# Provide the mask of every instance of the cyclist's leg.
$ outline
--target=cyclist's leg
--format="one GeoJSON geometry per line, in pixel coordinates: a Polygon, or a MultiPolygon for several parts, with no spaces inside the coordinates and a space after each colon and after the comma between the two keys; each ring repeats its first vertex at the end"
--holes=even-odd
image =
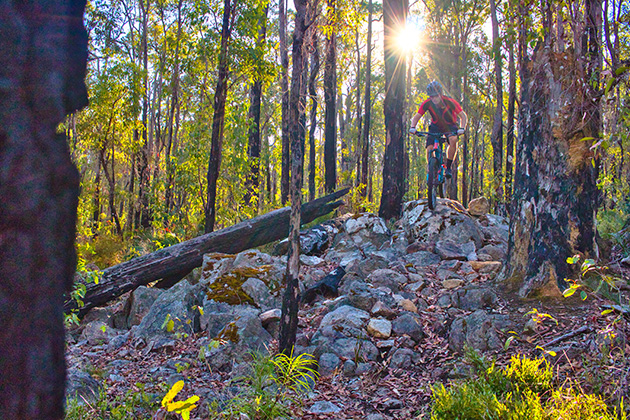
{"type": "Polygon", "coordinates": [[[436,138],[441,132],[437,125],[431,124],[429,126],[428,132],[430,133],[426,138],[427,161],[427,165],[428,164],[434,144],[436,138]],[[433,136],[432,133],[436,133],[433,136]]]}
{"type": "MultiPolygon", "coordinates": [[[[457,154],[457,149],[458,137],[459,136],[455,135],[454,136],[450,136],[448,139],[448,146],[446,156],[447,160],[453,161],[455,158],[457,154]]],[[[456,132],[458,128],[456,125],[451,125],[453,126],[449,126],[449,132],[456,132]]]]}

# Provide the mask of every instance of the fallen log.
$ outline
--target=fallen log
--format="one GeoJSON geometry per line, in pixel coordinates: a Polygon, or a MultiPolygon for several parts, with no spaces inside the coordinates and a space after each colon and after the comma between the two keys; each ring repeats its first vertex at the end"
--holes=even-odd
{"type": "MultiPolygon", "coordinates": [[[[104,270],[97,284],[93,283],[86,284],[86,292],[83,301],[84,306],[78,308],[75,300],[66,300],[63,310],[67,313],[78,309],[79,316],[83,316],[91,308],[103,305],[115,298],[138,287],[159,280],[168,284],[174,284],[195,268],[202,265],[204,253],[219,252],[233,254],[281,239],[288,236],[290,207],[285,207],[245,221],[224,229],[206,234],[108,268],[104,270]]],[[[328,214],[344,203],[336,200],[349,192],[349,187],[302,205],[302,224],[308,223],[319,217],[328,214]]]]}

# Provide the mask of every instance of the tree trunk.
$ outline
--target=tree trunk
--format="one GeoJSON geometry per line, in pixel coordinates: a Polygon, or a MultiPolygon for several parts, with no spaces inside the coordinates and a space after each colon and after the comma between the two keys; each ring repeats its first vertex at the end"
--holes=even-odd
{"type": "Polygon", "coordinates": [[[170,108],[168,126],[168,136],[165,153],[166,173],[167,177],[165,189],[165,203],[166,211],[171,212],[173,205],[173,194],[174,170],[171,158],[176,140],[177,132],[174,128],[175,113],[178,108],[179,96],[179,66],[180,60],[179,56],[181,35],[182,35],[181,9],[183,0],[178,0],[177,17],[177,37],[174,61],[174,69],[171,82],[172,88],[171,104],[170,108]]]}
{"type": "Polygon", "coordinates": [[[498,212],[500,213],[503,200],[502,187],[503,186],[502,177],[503,133],[503,120],[502,122],[503,102],[502,67],[501,50],[501,41],[499,35],[499,31],[497,15],[496,0],[490,0],[492,27],[494,66],[496,94],[496,106],[494,114],[491,142],[493,150],[493,170],[494,174],[493,183],[493,201],[498,212]]]}
{"type": "Polygon", "coordinates": [[[289,124],[289,93],[288,70],[289,63],[286,34],[287,26],[287,11],[286,0],[279,0],[279,41],[281,64],[281,79],[280,81],[282,93],[281,118],[282,143],[281,172],[281,202],[283,205],[287,202],[289,194],[290,178],[290,164],[291,166],[290,153],[289,124]]]}
{"type": "MultiPolygon", "coordinates": [[[[572,271],[565,259],[575,254],[593,257],[595,230],[594,221],[599,202],[599,193],[597,189],[598,161],[590,147],[594,141],[585,138],[599,138],[601,121],[598,95],[598,72],[599,38],[596,24],[587,29],[587,46],[582,51],[592,53],[587,61],[588,70],[585,75],[580,68],[580,58],[568,51],[557,53],[548,48],[537,47],[531,58],[524,47],[520,65],[522,90],[519,111],[519,137],[515,173],[512,215],[508,248],[507,274],[519,289],[519,296],[558,295],[565,286],[564,278],[572,278],[572,271]]],[[[597,13],[597,3],[586,0],[587,20],[597,13]]]]}
{"type": "Polygon", "coordinates": [[[360,189],[360,193],[361,197],[365,198],[367,194],[369,151],[369,137],[371,118],[371,64],[372,42],[372,0],[369,0],[368,7],[368,20],[367,49],[366,68],[365,99],[364,103],[365,109],[365,120],[363,125],[363,129],[361,145],[361,167],[360,183],[362,186],[360,189]]]}
{"type": "Polygon", "coordinates": [[[216,219],[216,202],[217,182],[220,170],[222,151],[225,109],[227,94],[229,70],[228,59],[228,48],[231,35],[232,5],[231,0],[224,0],[223,18],[221,36],[221,45],[219,55],[219,63],[218,76],[214,100],[214,108],[212,126],[211,148],[207,178],[207,197],[205,213],[205,226],[204,233],[213,232],[216,219]]]}
{"type": "MultiPolygon", "coordinates": [[[[325,120],[324,166],[325,168],[325,190],[327,194],[335,190],[336,184],[336,164],[337,156],[336,149],[337,145],[336,106],[337,99],[336,52],[336,35],[335,30],[330,30],[326,38],[326,55],[324,73],[325,120]]],[[[328,25],[334,25],[335,7],[335,0],[328,0],[328,25]]]]}
{"type": "Polygon", "coordinates": [[[379,211],[379,216],[385,219],[395,218],[399,217],[402,211],[402,201],[404,193],[404,143],[405,129],[403,121],[405,97],[405,80],[406,68],[405,57],[397,50],[396,41],[398,30],[398,22],[406,22],[408,0],[386,0],[383,5],[384,15],[384,37],[385,81],[386,91],[384,103],[384,110],[386,134],[386,140],[383,164],[383,183],[381,201],[379,211]]]}
{"type": "Polygon", "coordinates": [[[139,176],[138,203],[138,212],[136,215],[136,225],[145,229],[149,228],[152,218],[149,206],[149,196],[150,174],[149,160],[151,145],[147,135],[148,123],[148,109],[149,105],[148,96],[148,17],[150,6],[150,0],[146,0],[146,6],[144,0],[140,0],[139,2],[142,13],[142,20],[143,30],[142,34],[143,86],[142,121],[141,133],[142,139],[142,147],[139,153],[139,164],[138,168],[139,176]]]}
{"type": "Polygon", "coordinates": [[[298,281],[299,274],[300,238],[300,229],[302,214],[302,195],[301,191],[303,182],[303,159],[305,128],[299,121],[304,121],[305,92],[301,85],[305,82],[303,64],[303,47],[306,24],[307,0],[294,0],[296,15],[292,51],[293,62],[290,98],[290,107],[289,130],[291,141],[292,164],[291,171],[291,208],[289,226],[289,243],[287,268],[285,276],[285,290],[283,298],[279,338],[279,351],[287,355],[292,354],[296,338],[298,319],[299,288],[298,281]]]}
{"type": "Polygon", "coordinates": [[[509,86],[507,118],[506,154],[505,171],[505,200],[508,211],[511,215],[511,209],[510,205],[512,192],[513,173],[514,153],[514,124],[516,93],[516,74],[514,52],[514,40],[512,35],[510,35],[510,40],[508,44],[509,60],[509,86]]]}
{"type": "MultiPolygon", "coordinates": [[[[224,229],[218,230],[128,261],[104,270],[98,284],[88,284],[86,294],[83,300],[85,304],[78,313],[83,316],[90,308],[103,305],[109,301],[129,291],[157,280],[164,279],[172,284],[182,278],[195,268],[201,266],[204,254],[211,252],[236,253],[286,237],[289,230],[290,208],[279,209],[224,229]]],[[[319,217],[329,213],[344,203],[335,200],[348,193],[348,188],[305,204],[302,207],[302,224],[308,223],[319,217]]],[[[65,303],[66,312],[77,308],[74,301],[70,300],[65,303]]]]}
{"type": "Polygon", "coordinates": [[[317,79],[320,67],[320,61],[318,43],[318,31],[316,26],[313,26],[311,36],[312,49],[311,60],[311,69],[308,88],[311,99],[309,138],[309,200],[314,200],[316,193],[315,174],[316,176],[316,144],[315,133],[317,125],[317,109],[318,105],[317,88],[317,79]]]}
{"type": "Polygon", "coordinates": [[[0,418],[25,420],[46,419],[56,420],[64,417],[65,363],[64,353],[63,294],[71,291],[76,265],[74,243],[79,187],[79,175],[71,160],[65,135],[56,133],[57,126],[67,114],[87,105],[87,93],[84,83],[87,59],[87,34],[83,26],[84,1],[51,0],[44,2],[3,2],[0,6],[0,50],[0,78],[3,82],[0,92],[0,174],[0,225],[0,332],[0,388],[2,395],[0,418]]]}
{"type": "MultiPolygon", "coordinates": [[[[260,178],[260,151],[261,147],[260,124],[261,103],[262,91],[262,82],[259,77],[255,77],[254,81],[250,90],[250,105],[248,115],[248,120],[250,124],[248,132],[248,158],[250,162],[250,171],[246,178],[245,185],[247,190],[245,196],[245,203],[250,206],[257,206],[258,202],[260,178]]],[[[268,6],[265,6],[263,15],[260,20],[261,25],[258,38],[258,48],[263,48],[266,41],[266,29],[268,6]]]]}

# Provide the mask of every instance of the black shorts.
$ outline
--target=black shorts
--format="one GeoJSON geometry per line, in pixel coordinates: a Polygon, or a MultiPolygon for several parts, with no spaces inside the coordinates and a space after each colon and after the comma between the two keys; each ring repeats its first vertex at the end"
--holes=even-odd
{"type": "MultiPolygon", "coordinates": [[[[435,133],[439,134],[446,133],[452,133],[457,132],[459,127],[455,124],[451,124],[447,125],[445,130],[442,129],[445,127],[440,127],[436,124],[430,124],[428,131],[430,133],[435,133]]],[[[435,141],[435,136],[430,135],[426,137],[426,143],[425,148],[433,145],[435,141]]]]}

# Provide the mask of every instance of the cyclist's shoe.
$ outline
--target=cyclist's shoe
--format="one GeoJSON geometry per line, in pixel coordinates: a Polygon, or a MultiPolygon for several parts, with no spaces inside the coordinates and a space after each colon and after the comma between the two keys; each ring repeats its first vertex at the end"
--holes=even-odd
{"type": "Polygon", "coordinates": [[[445,171],[445,176],[447,179],[451,179],[452,177],[452,172],[450,168],[446,168],[445,171]]]}

